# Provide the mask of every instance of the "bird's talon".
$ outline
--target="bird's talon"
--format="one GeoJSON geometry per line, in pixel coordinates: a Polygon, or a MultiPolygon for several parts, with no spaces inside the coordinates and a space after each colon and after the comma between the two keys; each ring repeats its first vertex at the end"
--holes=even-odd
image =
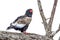
{"type": "Polygon", "coordinates": [[[22,32],[27,35],[28,34],[30,34],[26,32],[22,32]]]}

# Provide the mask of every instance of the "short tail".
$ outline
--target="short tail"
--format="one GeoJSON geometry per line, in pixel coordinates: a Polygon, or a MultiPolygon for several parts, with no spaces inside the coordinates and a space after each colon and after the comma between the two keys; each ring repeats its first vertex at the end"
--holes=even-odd
{"type": "Polygon", "coordinates": [[[10,26],[6,28],[8,29],[7,30],[14,28],[10,26]]]}
{"type": "Polygon", "coordinates": [[[8,28],[7,26],[7,30],[11,29],[12,28],[13,28],[12,22],[8,28]]]}

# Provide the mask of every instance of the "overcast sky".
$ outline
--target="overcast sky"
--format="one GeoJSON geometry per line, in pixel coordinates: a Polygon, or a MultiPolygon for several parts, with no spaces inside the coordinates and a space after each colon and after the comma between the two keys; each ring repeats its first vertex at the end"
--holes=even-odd
{"type": "MultiPolygon", "coordinates": [[[[24,15],[27,9],[32,8],[33,10],[33,17],[28,29],[27,28],[27,32],[34,33],[42,35],[46,35],[45,34],[44,26],[43,26],[41,17],[39,13],[37,2],[37,0],[0,0],[0,30],[4,31],[15,32],[19,32],[21,31],[17,31],[13,29],[9,30],[6,30],[6,29],[10,24],[12,22],[19,16],[22,15],[24,15]]],[[[45,17],[48,18],[50,17],[51,11],[53,6],[54,0],[41,0],[42,5],[45,17]]],[[[57,30],[60,23],[60,0],[58,0],[58,4],[56,10],[54,19],[52,27],[52,31],[56,31],[57,30]]],[[[56,34],[54,38],[56,38],[53,40],[58,40],[59,35],[60,37],[60,32],[56,34]]],[[[47,23],[49,21],[48,19],[47,23]]]]}

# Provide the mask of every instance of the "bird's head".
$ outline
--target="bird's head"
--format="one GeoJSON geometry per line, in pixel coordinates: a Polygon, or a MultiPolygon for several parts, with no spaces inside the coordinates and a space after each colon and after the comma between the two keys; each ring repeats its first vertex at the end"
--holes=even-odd
{"type": "Polygon", "coordinates": [[[33,11],[32,9],[28,9],[25,14],[26,16],[31,17],[32,17],[33,11]]]}

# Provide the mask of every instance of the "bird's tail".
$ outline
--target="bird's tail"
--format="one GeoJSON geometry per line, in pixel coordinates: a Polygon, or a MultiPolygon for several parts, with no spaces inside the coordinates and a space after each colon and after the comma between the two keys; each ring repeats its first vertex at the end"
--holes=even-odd
{"type": "Polygon", "coordinates": [[[7,30],[14,28],[13,27],[12,22],[8,28],[7,26],[7,30]]]}
{"type": "Polygon", "coordinates": [[[8,28],[7,26],[7,30],[14,28],[13,26],[9,26],[8,28]]]}

